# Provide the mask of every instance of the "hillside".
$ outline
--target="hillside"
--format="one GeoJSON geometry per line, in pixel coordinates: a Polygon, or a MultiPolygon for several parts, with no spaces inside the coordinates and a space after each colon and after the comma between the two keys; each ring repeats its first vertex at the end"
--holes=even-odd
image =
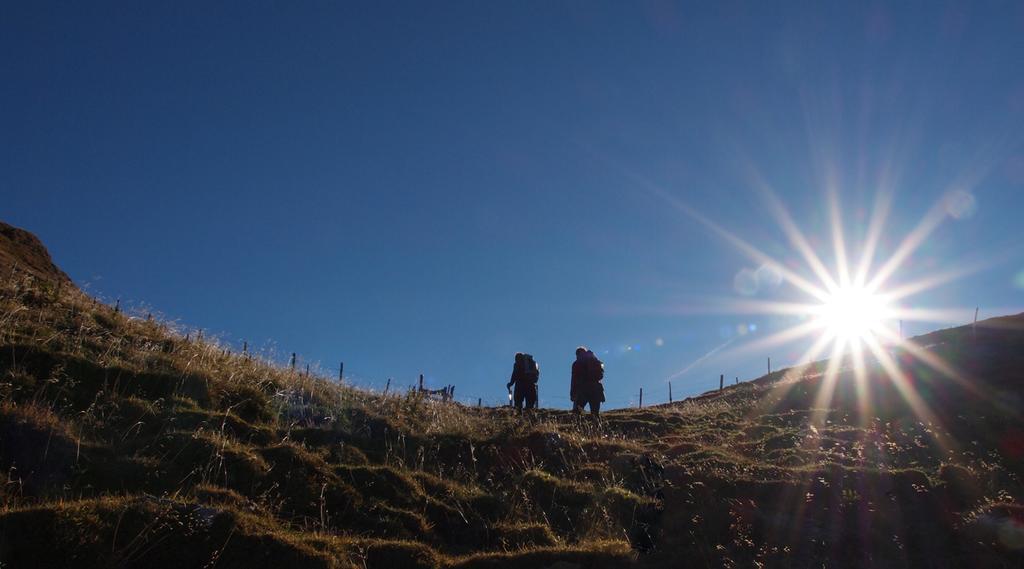
{"type": "MultiPolygon", "coordinates": [[[[824,362],[779,372],[678,404],[607,412],[599,423],[561,411],[543,410],[529,421],[511,417],[507,409],[482,409],[424,399],[415,393],[372,394],[274,365],[257,354],[233,353],[214,339],[189,337],[159,319],[127,314],[96,301],[73,286],[32,236],[4,225],[0,242],[0,467],[8,474],[0,491],[0,568],[23,567],[311,567],[422,568],[547,567],[1019,567],[1024,565],[1024,426],[1020,386],[1024,378],[1024,314],[927,334],[893,354],[907,382],[894,384],[877,361],[865,370],[868,389],[858,391],[854,370],[842,369],[832,397],[822,397],[824,362]]],[[[628,381],[609,372],[608,381],[628,381]]]]}
{"type": "Polygon", "coordinates": [[[30,275],[38,280],[58,285],[71,283],[69,277],[54,264],[47,250],[40,240],[33,234],[0,221],[0,269],[10,276],[14,274],[30,275]]]}

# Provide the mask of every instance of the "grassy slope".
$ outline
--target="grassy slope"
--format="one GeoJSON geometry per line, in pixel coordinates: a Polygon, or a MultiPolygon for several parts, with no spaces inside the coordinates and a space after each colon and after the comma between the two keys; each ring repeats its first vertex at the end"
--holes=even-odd
{"type": "Polygon", "coordinates": [[[74,289],[11,272],[0,281],[0,465],[8,475],[0,491],[0,563],[4,567],[39,566],[66,567],[506,567],[749,566],[757,562],[771,566],[1021,566],[1024,439],[1019,387],[1024,366],[1024,318],[990,320],[973,335],[968,328],[943,331],[921,339],[968,378],[963,385],[904,354],[896,354],[910,386],[933,415],[917,415],[877,365],[866,370],[872,401],[861,413],[851,371],[843,372],[833,398],[820,400],[822,365],[790,370],[675,405],[608,412],[599,424],[557,411],[542,411],[531,421],[516,420],[503,409],[478,409],[423,400],[414,394],[368,394],[270,365],[256,357],[229,353],[214,341],[186,339],[167,324],[117,312],[74,289]]]}

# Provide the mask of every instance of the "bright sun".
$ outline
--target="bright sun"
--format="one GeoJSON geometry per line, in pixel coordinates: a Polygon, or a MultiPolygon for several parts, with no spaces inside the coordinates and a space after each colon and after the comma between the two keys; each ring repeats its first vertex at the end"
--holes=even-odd
{"type": "Polygon", "coordinates": [[[891,309],[882,297],[872,293],[864,287],[846,286],[835,289],[821,305],[816,312],[822,326],[839,341],[858,342],[872,339],[882,328],[887,318],[891,316],[891,309]]]}
{"type": "MultiPolygon", "coordinates": [[[[790,318],[792,324],[742,344],[734,353],[757,353],[771,356],[769,352],[806,338],[809,345],[803,353],[794,352],[792,374],[804,373],[804,366],[824,356],[827,362],[819,400],[825,408],[841,374],[851,370],[864,408],[869,406],[867,383],[869,363],[881,366],[903,396],[925,415],[925,410],[893,354],[897,347],[902,357],[912,358],[949,377],[959,378],[959,373],[930,351],[904,340],[904,322],[953,322],[966,320],[970,315],[961,309],[907,306],[906,299],[979,270],[984,264],[968,265],[911,278],[898,273],[949,214],[950,195],[943,196],[902,240],[883,240],[883,233],[892,198],[892,188],[879,189],[871,216],[857,232],[864,234],[860,243],[851,252],[843,227],[838,188],[826,186],[828,226],[831,232],[832,258],[820,256],[819,240],[810,240],[798,227],[793,217],[758,175],[752,182],[765,199],[767,209],[787,237],[793,254],[779,260],[657,188],[652,190],[694,220],[702,224],[760,265],[757,270],[743,269],[755,275],[753,288],[736,286],[736,292],[749,297],[772,289],[784,282],[803,296],[787,295],[785,300],[727,298],[721,305],[722,312],[740,314],[760,314],[790,318]],[[886,257],[876,258],[883,243],[895,245],[886,257]]],[[[681,375],[734,341],[733,337],[668,379],[681,375]]]]}

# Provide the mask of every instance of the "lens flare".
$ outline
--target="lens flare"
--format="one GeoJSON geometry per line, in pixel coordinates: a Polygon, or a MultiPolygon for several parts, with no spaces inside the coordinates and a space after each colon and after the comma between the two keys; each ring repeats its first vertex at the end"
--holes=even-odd
{"type": "MultiPolygon", "coordinates": [[[[937,199],[908,234],[891,242],[897,244],[887,257],[881,258],[883,236],[895,193],[899,169],[889,162],[879,173],[874,204],[859,243],[851,244],[844,228],[839,180],[832,174],[824,182],[833,264],[820,254],[824,240],[809,239],[755,165],[741,156],[739,162],[752,189],[762,198],[765,208],[788,241],[795,258],[779,259],[689,205],[671,190],[615,163],[610,164],[631,181],[630,188],[646,192],[709,231],[765,270],[742,269],[734,280],[734,291],[741,297],[707,298],[657,309],[659,313],[761,315],[791,322],[789,326],[756,336],[737,347],[730,347],[738,337],[729,326],[720,327],[720,336],[725,342],[667,378],[673,380],[710,361],[757,354],[763,356],[786,345],[804,341],[810,346],[786,363],[791,366],[777,386],[781,392],[776,401],[797,383],[792,381],[821,367],[813,362],[828,357],[818,401],[824,408],[842,374],[856,383],[862,419],[870,416],[871,388],[867,380],[869,368],[882,370],[920,419],[930,419],[929,410],[912,385],[893,355],[922,363],[948,379],[969,387],[969,377],[929,350],[903,338],[904,323],[921,322],[947,324],[970,319],[965,308],[907,307],[906,300],[995,264],[993,259],[949,259],[944,270],[903,282],[901,270],[945,220],[966,218],[971,208],[948,205],[971,206],[962,193],[971,193],[976,175],[937,199]],[[786,299],[752,298],[778,287],[786,299]],[[772,285],[764,290],[757,286],[759,275],[772,285]]],[[[1024,289],[1024,272],[1015,278],[1015,284],[1024,289]]]]}
{"type": "MultiPolygon", "coordinates": [[[[829,192],[831,237],[834,251],[833,266],[829,267],[764,181],[754,185],[766,199],[768,207],[793,248],[803,258],[804,267],[772,258],[757,247],[697,212],[661,188],[647,187],[655,194],[735,247],[751,260],[773,268],[780,284],[787,285],[805,299],[784,301],[750,298],[732,298],[702,301],[697,310],[718,313],[771,315],[794,320],[792,325],[745,343],[726,352],[720,347],[670,377],[678,377],[711,358],[758,354],[803,340],[810,340],[810,348],[792,363],[794,373],[799,374],[804,367],[822,357],[830,359],[824,377],[821,404],[827,404],[839,376],[847,370],[853,370],[853,380],[863,384],[868,367],[881,367],[916,411],[925,416],[927,412],[890,360],[890,350],[899,350],[959,383],[964,381],[962,374],[932,354],[904,340],[902,332],[904,322],[950,323],[961,318],[958,310],[903,306],[906,299],[982,269],[985,263],[955,262],[950,264],[959,268],[923,277],[908,283],[892,284],[902,267],[949,214],[944,208],[949,198],[943,197],[927,211],[917,225],[886,259],[875,259],[892,195],[887,191],[880,191],[865,237],[859,248],[849,248],[842,226],[838,192],[829,192]]],[[[857,391],[864,396],[863,405],[868,405],[868,385],[856,385],[857,391]]],[[[723,328],[723,338],[735,338],[729,328],[723,328]]],[[[748,291],[737,290],[741,297],[748,291]]]]}
{"type": "MultiPolygon", "coordinates": [[[[758,356],[770,372],[755,382],[751,391],[766,390],[748,412],[751,417],[795,409],[792,401],[807,402],[809,434],[801,438],[800,449],[828,452],[842,443],[818,434],[834,421],[851,422],[864,433],[877,433],[890,417],[917,421],[937,450],[954,457],[962,450],[933,407],[947,384],[955,384],[970,396],[1006,406],[969,374],[946,359],[951,351],[922,339],[906,339],[904,323],[967,323],[977,308],[926,307],[911,298],[996,264],[991,252],[959,259],[946,258],[940,263],[916,262],[932,234],[947,220],[968,220],[978,206],[971,193],[984,172],[984,164],[949,187],[956,189],[938,198],[906,235],[884,235],[901,171],[902,152],[892,152],[875,177],[876,192],[873,208],[844,209],[837,162],[824,155],[815,158],[827,204],[825,216],[805,213],[824,234],[806,235],[797,222],[755,165],[741,155],[737,161],[751,188],[763,199],[763,209],[785,237],[787,244],[748,240],[684,202],[680,195],[632,171],[624,171],[633,188],[650,194],[741,253],[761,271],[743,267],[733,278],[731,295],[683,300],[655,310],[677,314],[760,315],[764,321],[760,333],[743,335],[742,329],[723,324],[718,331],[723,342],[665,379],[671,380],[714,364],[734,365],[741,358],[758,356]],[[856,211],[853,223],[843,218],[843,211],[856,211]],[[901,403],[907,412],[902,418],[896,411],[901,403]]],[[[791,508],[793,540],[799,538],[805,496],[811,496],[812,478],[807,478],[781,494],[779,501],[791,508]]],[[[1014,285],[1024,289],[1024,271],[1014,277],[1014,285]]]]}

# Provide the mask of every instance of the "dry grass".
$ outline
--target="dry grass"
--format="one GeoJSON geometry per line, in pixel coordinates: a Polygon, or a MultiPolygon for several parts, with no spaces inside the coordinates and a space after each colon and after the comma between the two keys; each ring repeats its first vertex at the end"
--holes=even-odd
{"type": "MultiPolygon", "coordinates": [[[[8,475],[0,497],[0,561],[12,566],[38,555],[52,566],[243,566],[273,563],[327,567],[601,567],[678,564],[681,558],[706,566],[929,565],[940,559],[1013,563],[1024,465],[1020,415],[1015,410],[959,395],[915,367],[908,370],[944,421],[937,425],[918,420],[881,381],[871,416],[860,414],[851,394],[840,391],[828,409],[813,409],[817,367],[775,373],[782,382],[762,380],[675,405],[607,412],[599,422],[545,409],[524,421],[501,409],[479,409],[425,399],[414,393],[372,394],[291,370],[270,353],[238,353],[223,343],[138,312],[126,315],[68,286],[58,288],[15,275],[0,281],[0,465],[8,475]]],[[[973,364],[978,377],[1002,377],[1024,363],[1014,359],[1024,341],[997,337],[1001,351],[973,364]]],[[[1010,388],[994,382],[989,388],[1005,394],[1010,388]]]]}

